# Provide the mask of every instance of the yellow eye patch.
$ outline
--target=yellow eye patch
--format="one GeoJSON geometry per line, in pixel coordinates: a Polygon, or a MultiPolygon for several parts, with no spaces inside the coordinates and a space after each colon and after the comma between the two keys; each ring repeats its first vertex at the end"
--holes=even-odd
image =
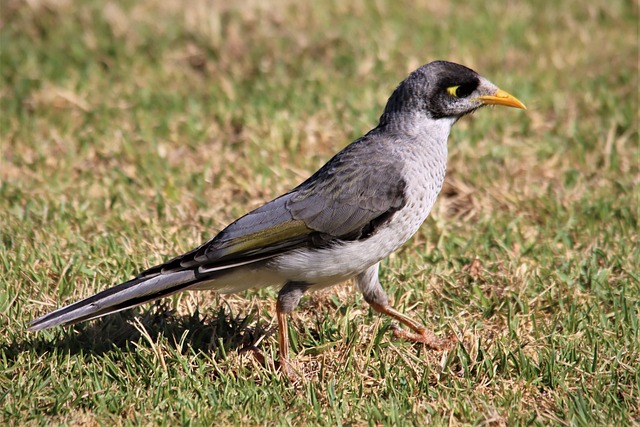
{"type": "Polygon", "coordinates": [[[451,96],[458,97],[457,93],[457,89],[461,86],[458,85],[456,86],[449,87],[448,86],[447,91],[451,96]]]}

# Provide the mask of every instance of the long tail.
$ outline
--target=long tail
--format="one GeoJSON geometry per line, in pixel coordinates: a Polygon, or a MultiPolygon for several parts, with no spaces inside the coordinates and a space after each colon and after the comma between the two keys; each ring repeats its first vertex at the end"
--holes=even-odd
{"type": "Polygon", "coordinates": [[[137,306],[144,303],[168,296],[181,291],[202,280],[196,277],[194,270],[184,270],[164,274],[160,274],[150,277],[139,277],[113,287],[87,298],[30,321],[29,331],[36,331],[60,325],[66,325],[96,318],[137,306]]]}
{"type": "Polygon", "coordinates": [[[186,267],[179,262],[196,253],[198,248],[166,263],[151,268],[141,273],[138,277],[108,289],[70,305],[61,308],[31,321],[28,328],[29,331],[36,331],[60,325],[67,325],[93,319],[130,308],[189,289],[204,289],[196,287],[209,283],[205,289],[215,289],[227,292],[234,292],[247,287],[237,288],[232,287],[225,289],[225,283],[224,279],[214,285],[210,283],[223,277],[230,272],[247,265],[252,264],[271,258],[275,254],[268,254],[260,256],[250,256],[240,260],[233,260],[213,265],[194,263],[186,267]]]}

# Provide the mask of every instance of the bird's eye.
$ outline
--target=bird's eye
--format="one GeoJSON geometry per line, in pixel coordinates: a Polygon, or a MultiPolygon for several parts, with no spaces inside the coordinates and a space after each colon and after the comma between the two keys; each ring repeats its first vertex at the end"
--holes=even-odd
{"type": "Polygon", "coordinates": [[[447,91],[451,96],[460,98],[464,98],[468,96],[475,90],[475,86],[470,84],[465,84],[463,85],[459,85],[448,87],[447,91]]]}

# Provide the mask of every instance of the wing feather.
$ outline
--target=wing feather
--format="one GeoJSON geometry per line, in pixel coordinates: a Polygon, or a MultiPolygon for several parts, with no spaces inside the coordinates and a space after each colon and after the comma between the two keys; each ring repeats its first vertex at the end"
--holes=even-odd
{"type": "Polygon", "coordinates": [[[394,141],[377,138],[374,130],[342,151],[305,182],[295,189],[292,196],[287,202],[287,207],[294,219],[302,220],[309,227],[319,232],[326,233],[336,237],[359,236],[365,227],[380,216],[400,209],[405,203],[405,190],[406,184],[402,176],[402,169],[387,155],[376,155],[375,150],[389,150],[386,146],[394,141]]]}
{"type": "Polygon", "coordinates": [[[389,150],[383,146],[394,142],[377,138],[374,130],[340,152],[312,176],[290,192],[241,217],[203,245],[185,254],[143,272],[142,276],[193,268],[216,269],[261,260],[296,248],[326,246],[335,241],[365,238],[405,204],[405,182],[398,167],[387,155],[373,155],[372,150],[389,150]]]}

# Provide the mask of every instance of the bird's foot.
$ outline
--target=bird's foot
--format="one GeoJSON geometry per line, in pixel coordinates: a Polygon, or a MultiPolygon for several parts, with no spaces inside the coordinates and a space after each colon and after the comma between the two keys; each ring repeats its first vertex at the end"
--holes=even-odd
{"type": "Polygon", "coordinates": [[[293,367],[293,365],[290,359],[283,359],[279,362],[274,363],[273,359],[267,360],[261,350],[254,346],[247,346],[240,350],[240,354],[251,354],[256,361],[263,366],[270,367],[275,370],[279,370],[289,381],[296,382],[300,380],[300,376],[293,367]]]}
{"type": "Polygon", "coordinates": [[[301,377],[293,367],[291,360],[287,359],[281,359],[278,365],[278,367],[282,375],[283,375],[292,383],[296,383],[300,381],[301,377]]]}
{"type": "Polygon", "coordinates": [[[420,332],[413,332],[402,329],[398,326],[394,325],[389,328],[392,330],[395,337],[425,344],[428,348],[438,351],[450,350],[456,342],[456,337],[449,337],[445,339],[440,339],[431,331],[425,328],[421,328],[420,332]]]}

